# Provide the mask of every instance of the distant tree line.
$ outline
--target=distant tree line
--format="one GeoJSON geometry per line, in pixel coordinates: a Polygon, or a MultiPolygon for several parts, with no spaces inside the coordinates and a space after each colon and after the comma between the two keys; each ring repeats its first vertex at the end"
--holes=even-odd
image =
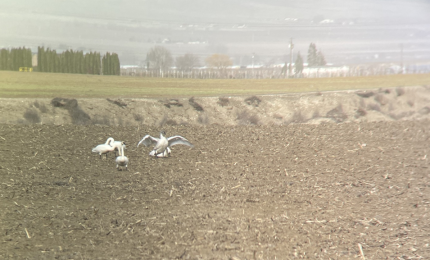
{"type": "Polygon", "coordinates": [[[105,75],[120,75],[120,64],[118,55],[115,53],[110,54],[109,52],[104,55],[101,60],[101,54],[97,52],[92,52],[84,54],[83,51],[78,51],[68,50],[58,55],[55,50],[51,50],[50,48],[38,47],[38,51],[37,58],[38,62],[37,71],[41,72],[64,73],[93,74],[100,74],[100,70],[105,75]]]}
{"type": "MultiPolygon", "coordinates": [[[[38,47],[37,58],[37,66],[34,70],[40,72],[63,73],[94,74],[99,74],[102,72],[103,75],[120,75],[120,62],[117,54],[107,52],[102,58],[99,52],[92,52],[84,54],[83,51],[78,51],[68,50],[61,53],[57,53],[56,50],[51,50],[50,48],[38,47]]],[[[0,70],[7,70],[18,71],[20,67],[32,67],[32,53],[30,48],[20,47],[21,48],[3,49],[0,50],[0,70]]]]}
{"type": "MultiPolygon", "coordinates": [[[[149,50],[146,57],[147,65],[147,69],[153,69],[162,71],[169,70],[174,64],[176,67],[176,69],[183,71],[190,71],[195,68],[201,66],[199,59],[196,55],[188,53],[182,56],[177,57],[175,61],[170,51],[166,48],[162,46],[155,46],[149,50]]],[[[229,56],[222,54],[213,54],[205,60],[206,64],[209,68],[220,69],[224,69],[227,67],[232,65],[232,61],[229,56]]]]}
{"type": "Polygon", "coordinates": [[[0,70],[13,70],[18,71],[20,67],[32,67],[32,54],[31,49],[23,47],[18,47],[20,48],[4,49],[4,48],[0,50],[0,70]]]}
{"type": "MultiPolygon", "coordinates": [[[[154,46],[147,54],[146,59],[147,63],[146,69],[152,69],[160,72],[169,70],[172,66],[176,66],[176,69],[182,71],[189,71],[200,66],[199,58],[195,55],[187,53],[183,56],[180,56],[174,59],[170,51],[166,48],[162,46],[154,46]]],[[[205,62],[208,68],[223,70],[232,65],[232,61],[229,56],[222,54],[213,54],[205,59],[205,62]]],[[[307,61],[309,67],[314,67],[325,66],[327,63],[324,56],[320,50],[317,50],[315,43],[311,43],[308,50],[307,61]]],[[[295,67],[296,74],[302,73],[304,66],[304,60],[299,51],[294,65],[295,67]]],[[[284,74],[287,69],[287,63],[283,68],[284,74]]]]}

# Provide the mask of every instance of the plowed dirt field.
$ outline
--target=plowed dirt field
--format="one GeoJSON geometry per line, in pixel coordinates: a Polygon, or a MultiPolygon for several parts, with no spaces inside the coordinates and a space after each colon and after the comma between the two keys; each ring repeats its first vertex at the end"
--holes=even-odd
{"type": "Polygon", "coordinates": [[[430,183],[429,156],[430,120],[412,121],[373,122],[309,125],[299,124],[284,126],[224,126],[216,125],[194,126],[164,126],[167,135],[182,135],[195,144],[194,148],[179,145],[173,147],[171,157],[158,159],[148,156],[150,147],[136,147],[137,142],[146,134],[157,136],[160,129],[147,126],[142,127],[54,125],[0,125],[0,259],[292,259],[297,258],[320,259],[430,259],[430,183]],[[91,148],[106,141],[109,136],[128,144],[125,154],[130,158],[129,171],[116,171],[113,153],[106,160],[91,152],[91,148]]]}

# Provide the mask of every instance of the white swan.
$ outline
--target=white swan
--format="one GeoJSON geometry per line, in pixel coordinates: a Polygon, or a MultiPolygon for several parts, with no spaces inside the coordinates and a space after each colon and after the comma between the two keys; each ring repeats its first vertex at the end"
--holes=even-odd
{"type": "Polygon", "coordinates": [[[106,142],[105,144],[108,144],[110,140],[111,141],[110,145],[116,148],[114,149],[115,153],[115,156],[117,156],[116,150],[117,151],[119,152],[122,145],[123,146],[125,150],[126,148],[126,143],[122,141],[116,141],[111,137],[109,137],[106,142]]]}
{"type": "Polygon", "coordinates": [[[160,133],[160,138],[153,137],[149,135],[144,136],[137,146],[138,146],[142,143],[146,146],[148,146],[152,144],[156,144],[155,145],[153,149],[149,154],[150,156],[161,157],[167,157],[170,155],[171,151],[170,147],[174,145],[180,144],[187,145],[191,147],[193,147],[193,146],[187,139],[183,137],[178,135],[167,138],[164,136],[166,132],[162,131],[160,133]]]}
{"type": "Polygon", "coordinates": [[[122,148],[126,149],[126,143],[123,141],[113,141],[112,146],[115,147],[115,156],[117,155],[116,152],[117,150],[119,154],[120,153],[120,149],[122,148]]]}
{"type": "Polygon", "coordinates": [[[155,156],[159,158],[163,157],[167,157],[170,156],[171,150],[168,146],[165,151],[162,153],[160,153],[156,155],[155,150],[153,150],[148,154],[151,156],[155,156]]]}
{"type": "Polygon", "coordinates": [[[101,144],[92,149],[92,152],[95,153],[99,153],[101,159],[102,154],[106,154],[106,159],[108,153],[114,151],[115,147],[114,147],[110,144],[115,140],[112,138],[108,138],[108,139],[105,144],[101,144]]]}
{"type": "MultiPolygon", "coordinates": [[[[120,156],[116,157],[116,163],[117,163],[116,167],[119,171],[119,166],[125,166],[126,170],[128,170],[128,164],[129,160],[124,154],[124,149],[125,145],[121,144],[121,147],[119,151],[119,155],[120,156]]],[[[123,141],[122,143],[124,143],[123,141]]]]}

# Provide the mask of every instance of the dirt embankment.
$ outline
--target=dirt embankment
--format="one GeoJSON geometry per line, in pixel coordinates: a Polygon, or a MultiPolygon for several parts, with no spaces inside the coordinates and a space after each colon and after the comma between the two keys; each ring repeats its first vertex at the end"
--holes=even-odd
{"type": "Polygon", "coordinates": [[[26,124],[33,123],[61,125],[66,124],[73,124],[84,125],[95,124],[129,126],[146,125],[160,127],[164,125],[177,125],[181,124],[196,125],[218,124],[225,125],[287,125],[293,123],[308,123],[317,124],[323,122],[347,122],[409,120],[430,118],[430,88],[426,86],[419,87],[403,87],[362,91],[319,92],[315,93],[257,96],[209,97],[166,99],[161,100],[153,99],[64,99],[60,97],[53,99],[0,99],[0,123],[13,124],[26,124]]]}

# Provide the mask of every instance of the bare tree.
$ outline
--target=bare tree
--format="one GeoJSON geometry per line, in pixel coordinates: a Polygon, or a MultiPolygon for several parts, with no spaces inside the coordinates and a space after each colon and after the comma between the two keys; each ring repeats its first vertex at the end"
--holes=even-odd
{"type": "Polygon", "coordinates": [[[178,70],[187,71],[188,71],[196,67],[200,66],[199,58],[195,55],[191,54],[186,54],[183,56],[177,57],[176,60],[176,66],[178,70]]]}
{"type": "Polygon", "coordinates": [[[148,65],[148,68],[158,69],[161,71],[166,70],[172,66],[173,62],[172,54],[171,53],[167,48],[160,46],[155,46],[147,53],[147,57],[146,57],[148,65]]]}
{"type": "Polygon", "coordinates": [[[206,59],[206,64],[210,67],[220,69],[224,69],[227,67],[232,65],[232,62],[229,56],[228,55],[220,54],[214,54],[207,58],[206,59]]]}

